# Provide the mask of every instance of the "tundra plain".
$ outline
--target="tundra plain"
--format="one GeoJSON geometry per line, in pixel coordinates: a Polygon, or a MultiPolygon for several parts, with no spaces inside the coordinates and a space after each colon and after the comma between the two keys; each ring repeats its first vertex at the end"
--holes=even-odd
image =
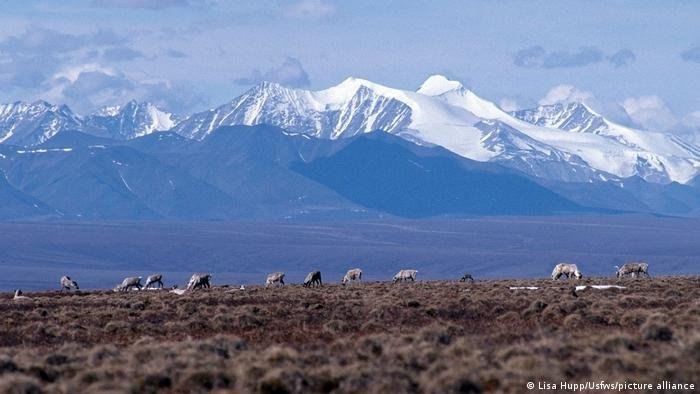
{"type": "Polygon", "coordinates": [[[576,285],[604,284],[619,285],[625,288],[574,290],[574,281],[539,279],[479,280],[472,284],[455,281],[374,282],[306,288],[300,285],[235,287],[223,285],[178,295],[165,290],[118,293],[102,291],[70,292],[27,292],[28,299],[14,301],[10,293],[0,295],[0,392],[65,393],[98,392],[258,392],[262,393],[355,392],[384,393],[527,392],[526,382],[579,383],[587,381],[658,383],[663,381],[700,384],[700,277],[667,276],[648,278],[583,277],[576,285]],[[510,287],[538,287],[533,290],[514,290],[510,287]]]}

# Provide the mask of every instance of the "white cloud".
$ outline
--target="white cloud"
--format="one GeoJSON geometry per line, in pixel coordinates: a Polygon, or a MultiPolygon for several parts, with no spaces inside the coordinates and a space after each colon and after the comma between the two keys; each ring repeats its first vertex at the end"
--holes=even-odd
{"type": "Polygon", "coordinates": [[[627,98],[619,105],[633,123],[633,126],[640,127],[647,130],[673,134],[693,143],[700,144],[700,110],[694,111],[682,117],[675,114],[659,96],[653,95],[648,95],[644,96],[627,98]]]}
{"type": "Polygon", "coordinates": [[[621,49],[609,56],[605,56],[604,51],[594,46],[583,46],[574,51],[565,50],[553,51],[550,52],[541,46],[537,45],[519,50],[514,56],[514,64],[520,67],[529,68],[545,68],[543,69],[556,68],[581,67],[599,63],[607,60],[616,67],[621,67],[630,64],[635,61],[636,57],[630,49],[621,49]]]}
{"type": "Polygon", "coordinates": [[[546,96],[539,101],[539,105],[550,105],[558,103],[582,102],[592,107],[599,107],[594,95],[590,92],[581,90],[571,85],[563,84],[550,89],[546,96]]]}
{"type": "Polygon", "coordinates": [[[687,115],[681,120],[680,131],[684,137],[690,141],[700,145],[700,110],[698,111],[694,111],[687,115]]]}
{"type": "Polygon", "coordinates": [[[128,48],[124,45],[129,41],[112,30],[99,30],[84,34],[73,34],[45,28],[38,26],[32,26],[21,33],[0,39],[0,83],[6,89],[19,89],[27,91],[35,90],[37,86],[47,81],[55,72],[72,59],[96,48],[128,48]]]}
{"type": "Polygon", "coordinates": [[[85,64],[81,64],[76,66],[72,66],[64,68],[55,74],[52,79],[55,82],[63,79],[67,81],[72,83],[76,82],[82,73],[93,72],[97,71],[102,73],[108,75],[112,76],[116,74],[115,70],[111,68],[102,66],[96,63],[87,63],[85,64]]]}
{"type": "Polygon", "coordinates": [[[631,119],[638,125],[648,130],[659,131],[668,131],[678,125],[678,121],[676,117],[670,109],[661,98],[655,95],[647,95],[649,96],[633,97],[625,99],[621,104],[631,119]]]}
{"type": "Polygon", "coordinates": [[[700,111],[694,111],[686,116],[683,120],[683,123],[689,126],[696,127],[699,131],[700,129],[700,111]]]}
{"type": "Polygon", "coordinates": [[[286,86],[298,88],[304,87],[308,87],[310,83],[309,77],[299,60],[288,56],[280,66],[271,68],[264,73],[257,69],[253,70],[250,76],[235,79],[234,83],[238,85],[253,85],[263,81],[276,82],[286,86]]]}
{"type": "Polygon", "coordinates": [[[298,19],[320,19],[331,16],[335,13],[336,9],[334,5],[325,2],[321,0],[303,0],[287,7],[284,11],[284,15],[289,18],[298,19]]]}
{"type": "Polygon", "coordinates": [[[118,105],[122,104],[132,99],[151,102],[162,108],[179,113],[186,113],[194,104],[200,104],[204,101],[201,96],[190,89],[172,85],[169,80],[156,79],[130,74],[94,63],[88,63],[75,66],[67,67],[54,74],[50,81],[42,86],[43,90],[38,97],[57,103],[66,103],[77,112],[83,114],[89,113],[100,107],[118,105]]]}
{"type": "Polygon", "coordinates": [[[515,99],[506,97],[507,98],[502,98],[499,102],[499,107],[505,111],[508,112],[516,111],[521,109],[522,108],[518,102],[515,99]]]}

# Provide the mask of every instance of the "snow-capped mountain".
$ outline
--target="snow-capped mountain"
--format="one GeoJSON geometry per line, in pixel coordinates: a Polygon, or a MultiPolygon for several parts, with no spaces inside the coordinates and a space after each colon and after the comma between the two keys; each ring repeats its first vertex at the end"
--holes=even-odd
{"type": "Polygon", "coordinates": [[[301,133],[322,138],[337,139],[379,129],[390,131],[405,129],[410,119],[410,108],[404,103],[387,94],[382,94],[376,90],[378,86],[365,81],[350,78],[335,87],[317,92],[287,88],[275,83],[263,82],[232,101],[215,109],[193,115],[176,126],[173,131],[189,138],[201,140],[218,127],[230,125],[245,125],[268,124],[280,126],[291,132],[301,133]]]}
{"type": "Polygon", "coordinates": [[[80,130],[82,126],[80,118],[76,115],[65,105],[57,106],[40,100],[32,103],[18,102],[7,104],[0,104],[0,143],[26,146],[41,144],[52,137],[61,130],[68,129],[80,130]]]}
{"type": "Polygon", "coordinates": [[[84,118],[78,117],[65,106],[54,106],[42,101],[0,105],[0,143],[29,146],[41,144],[62,130],[73,130],[118,140],[128,140],[157,131],[171,130],[185,137],[201,140],[221,126],[271,124],[292,132],[329,140],[348,138],[376,130],[382,130],[421,145],[438,145],[467,158],[483,162],[495,162],[547,180],[583,182],[614,181],[621,184],[625,178],[637,176],[654,183],[687,183],[700,174],[700,147],[673,135],[632,129],[611,122],[582,103],[555,104],[509,113],[488,100],[484,100],[458,82],[436,75],[428,78],[417,91],[395,89],[362,79],[348,78],[336,86],[317,91],[288,88],[275,83],[263,82],[226,104],[211,110],[195,114],[180,122],[172,114],[162,111],[152,104],[132,101],[123,106],[106,108],[84,118]]]}
{"type": "Polygon", "coordinates": [[[125,140],[149,134],[155,131],[163,131],[168,130],[174,126],[178,120],[175,115],[161,110],[151,103],[131,101],[123,106],[104,108],[96,113],[83,118],[74,113],[65,105],[58,106],[50,104],[44,101],[37,101],[32,103],[18,102],[7,104],[0,104],[0,143],[8,145],[31,146],[42,144],[63,130],[76,131],[119,140],[125,140]]]}
{"type": "Polygon", "coordinates": [[[510,112],[514,117],[539,126],[558,128],[565,131],[584,132],[599,134],[603,134],[610,127],[605,119],[588,108],[584,103],[575,102],[566,104],[558,103],[550,105],[542,105],[532,109],[510,112]]]}
{"type": "Polygon", "coordinates": [[[440,145],[464,157],[480,161],[495,161],[541,178],[568,181],[604,181],[636,176],[652,182],[665,183],[673,181],[686,183],[700,172],[700,148],[672,135],[631,129],[610,122],[581,103],[557,104],[508,114],[493,103],[479,97],[456,81],[435,74],[427,79],[417,91],[394,89],[361,79],[349,78],[338,85],[324,90],[314,91],[287,88],[275,83],[263,82],[231,102],[215,109],[193,115],[171,129],[187,138],[202,139],[220,126],[270,124],[294,132],[327,139],[345,138],[380,129],[419,144],[440,145]]]}
{"type": "Polygon", "coordinates": [[[120,140],[125,140],[134,138],[149,134],[155,131],[165,131],[170,129],[175,126],[177,119],[173,114],[160,110],[153,104],[146,102],[139,103],[133,100],[122,106],[110,107],[104,108],[96,113],[88,116],[84,119],[84,123],[88,131],[93,134],[120,140]]]}

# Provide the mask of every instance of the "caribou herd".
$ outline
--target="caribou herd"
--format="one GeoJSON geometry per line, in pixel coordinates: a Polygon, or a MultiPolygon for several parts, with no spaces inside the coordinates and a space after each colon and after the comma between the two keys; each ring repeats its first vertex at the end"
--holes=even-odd
{"type": "MultiPolygon", "coordinates": [[[[163,274],[155,274],[147,277],[145,284],[141,284],[142,276],[130,276],[123,279],[121,283],[114,288],[113,292],[127,292],[134,289],[139,290],[160,290],[164,288],[163,274]]],[[[649,264],[641,262],[629,262],[620,267],[615,266],[615,277],[620,278],[636,278],[640,276],[649,277],[649,264]]],[[[207,273],[194,273],[184,289],[177,289],[177,285],[172,286],[170,292],[178,294],[199,289],[207,289],[211,287],[212,274],[207,273]]],[[[577,265],[572,263],[560,263],[555,265],[550,278],[556,281],[563,277],[568,280],[573,279],[580,279],[584,276],[577,265]]],[[[418,271],[414,269],[400,269],[392,279],[392,283],[416,281],[418,271]]],[[[362,277],[363,271],[359,268],[353,268],[348,270],[341,280],[342,286],[351,283],[362,283],[362,277]]],[[[323,286],[320,271],[316,270],[308,273],[301,285],[306,288],[323,286]]],[[[59,280],[60,292],[67,292],[79,290],[78,282],[67,276],[62,276],[59,280]]],[[[266,276],[265,287],[273,285],[284,286],[285,272],[273,272],[266,276]]],[[[14,300],[24,300],[30,298],[23,294],[21,290],[17,289],[14,295],[14,300]]],[[[467,273],[460,278],[459,282],[475,283],[471,274],[467,273]]],[[[240,290],[245,290],[245,286],[241,285],[240,290]]]]}

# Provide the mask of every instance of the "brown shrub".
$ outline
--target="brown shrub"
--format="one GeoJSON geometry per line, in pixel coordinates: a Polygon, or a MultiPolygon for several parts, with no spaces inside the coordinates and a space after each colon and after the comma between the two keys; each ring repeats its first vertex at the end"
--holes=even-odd
{"type": "Polygon", "coordinates": [[[622,350],[635,351],[640,347],[639,343],[628,335],[615,333],[607,337],[603,340],[601,348],[604,352],[609,353],[616,353],[622,350]]]}
{"type": "Polygon", "coordinates": [[[580,314],[576,313],[575,313],[568,315],[564,320],[564,327],[568,328],[569,329],[576,329],[585,326],[584,318],[582,318],[580,314]]]}
{"type": "Polygon", "coordinates": [[[646,310],[636,309],[625,312],[620,319],[620,323],[622,326],[635,328],[639,327],[647,321],[649,314],[646,310]]]}
{"type": "Polygon", "coordinates": [[[532,301],[532,302],[526,310],[522,313],[523,318],[528,318],[534,315],[536,315],[543,311],[547,306],[548,305],[545,301],[538,299],[534,301],[532,301]]]}
{"type": "Polygon", "coordinates": [[[697,335],[691,338],[684,352],[684,354],[688,360],[692,360],[697,363],[700,363],[700,335],[697,335]]]}
{"type": "Polygon", "coordinates": [[[135,380],[132,389],[137,392],[142,393],[156,393],[161,392],[172,387],[172,381],[171,377],[165,374],[159,373],[153,374],[148,374],[135,380]]]}
{"type": "Polygon", "coordinates": [[[5,394],[39,394],[43,392],[40,383],[34,379],[24,375],[11,374],[9,375],[0,375],[0,393],[5,394]]]}
{"type": "Polygon", "coordinates": [[[91,367],[100,367],[103,363],[112,364],[118,364],[124,361],[121,354],[117,348],[113,345],[96,346],[90,353],[88,362],[91,367]]]}
{"type": "MultiPolygon", "coordinates": [[[[183,392],[197,393],[202,392],[208,392],[217,389],[225,389],[231,387],[236,381],[226,374],[220,372],[205,370],[195,370],[193,371],[185,371],[182,380],[176,384],[176,388],[183,392]]],[[[169,383],[166,379],[164,382],[161,378],[160,382],[169,383]]]]}
{"type": "Polygon", "coordinates": [[[261,393],[275,394],[288,393],[304,393],[309,391],[309,382],[301,372],[295,368],[275,368],[268,371],[260,380],[257,387],[257,391],[261,393]]]}
{"type": "Polygon", "coordinates": [[[520,314],[514,311],[509,311],[503,314],[502,314],[496,318],[497,322],[501,324],[513,324],[516,322],[521,321],[521,317],[520,314]]]}
{"type": "MultiPolygon", "coordinates": [[[[469,377],[462,371],[457,371],[451,370],[433,379],[425,383],[423,388],[425,392],[437,394],[448,393],[478,394],[483,392],[482,388],[474,379],[469,377]]],[[[490,390],[494,390],[498,388],[499,384],[498,381],[491,381],[488,385],[490,390]]]]}
{"type": "Polygon", "coordinates": [[[3,354],[4,355],[0,355],[0,375],[1,375],[8,372],[14,372],[18,370],[17,364],[13,361],[11,356],[7,355],[3,354]]]}
{"type": "Polygon", "coordinates": [[[673,331],[670,327],[663,323],[655,321],[650,319],[651,320],[647,322],[639,329],[644,339],[656,341],[669,341],[673,339],[673,331]]]}

